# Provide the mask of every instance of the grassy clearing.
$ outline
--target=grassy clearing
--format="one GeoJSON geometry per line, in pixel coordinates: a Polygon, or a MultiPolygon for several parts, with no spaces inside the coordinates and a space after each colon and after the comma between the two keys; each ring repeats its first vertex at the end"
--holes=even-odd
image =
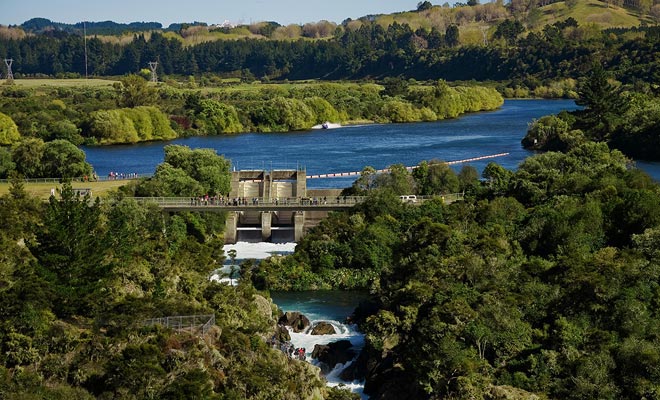
{"type": "MultiPolygon", "coordinates": [[[[126,180],[115,180],[113,181],[85,182],[72,182],[72,187],[75,189],[91,189],[92,193],[92,197],[99,197],[103,198],[108,196],[110,192],[130,182],[126,180]]],[[[51,193],[51,189],[61,189],[62,184],[56,183],[38,183],[30,182],[25,184],[25,191],[32,195],[42,199],[48,199],[51,193]]],[[[10,184],[5,182],[0,182],[0,196],[7,194],[9,192],[10,184]]]]}
{"type": "Polygon", "coordinates": [[[542,8],[543,16],[538,26],[542,26],[565,20],[569,17],[576,19],[580,25],[591,23],[598,25],[602,29],[617,27],[632,27],[641,25],[640,15],[628,9],[607,4],[603,2],[595,0],[579,1],[573,9],[569,9],[564,2],[555,3],[542,8]]]}
{"type": "Polygon", "coordinates": [[[29,88],[50,87],[105,87],[110,86],[117,81],[102,79],[82,79],[17,79],[13,82],[18,86],[29,88]]]}

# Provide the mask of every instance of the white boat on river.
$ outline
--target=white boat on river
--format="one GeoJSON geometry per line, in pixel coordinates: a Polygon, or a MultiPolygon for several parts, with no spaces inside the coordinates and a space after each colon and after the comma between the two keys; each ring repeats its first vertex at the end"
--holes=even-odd
{"type": "Polygon", "coordinates": [[[311,128],[315,130],[322,129],[333,129],[340,128],[341,126],[341,124],[337,123],[333,123],[326,121],[326,122],[314,126],[311,128]]]}

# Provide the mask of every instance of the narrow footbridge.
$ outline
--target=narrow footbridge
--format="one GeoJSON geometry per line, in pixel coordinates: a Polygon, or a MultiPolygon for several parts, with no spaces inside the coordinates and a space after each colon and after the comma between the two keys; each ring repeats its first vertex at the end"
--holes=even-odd
{"type": "Polygon", "coordinates": [[[139,197],[133,198],[140,203],[154,203],[166,211],[190,211],[215,212],[226,211],[231,212],[254,211],[266,212],[275,211],[336,211],[348,209],[363,202],[367,197],[342,197],[327,198],[294,198],[270,199],[261,197],[249,198],[239,198],[229,199],[213,197],[186,198],[178,197],[139,197]]]}
{"type": "MultiPolygon", "coordinates": [[[[232,212],[255,211],[261,212],[288,211],[294,212],[301,211],[339,211],[348,209],[365,201],[366,197],[362,196],[341,196],[337,197],[313,197],[273,199],[265,198],[237,198],[231,199],[212,197],[138,197],[133,199],[140,203],[148,203],[157,204],[162,210],[171,212],[184,211],[219,212],[223,211],[232,212]]],[[[413,202],[408,197],[404,202],[414,205],[420,205],[432,199],[440,199],[446,204],[464,199],[461,193],[433,196],[417,196],[413,202]]]]}
{"type": "MultiPolygon", "coordinates": [[[[250,231],[260,231],[261,241],[270,241],[275,233],[292,234],[295,242],[299,241],[309,229],[318,224],[322,219],[327,218],[328,212],[346,210],[364,202],[366,197],[341,196],[331,197],[291,197],[279,198],[257,197],[241,197],[227,198],[215,196],[211,197],[204,197],[171,198],[162,197],[134,198],[138,202],[158,205],[165,212],[193,211],[200,212],[227,212],[225,235],[225,243],[236,243],[240,239],[239,235],[251,235],[250,231]]],[[[447,204],[463,199],[463,193],[436,196],[400,196],[401,201],[412,206],[417,206],[433,199],[438,199],[447,204]]]]}

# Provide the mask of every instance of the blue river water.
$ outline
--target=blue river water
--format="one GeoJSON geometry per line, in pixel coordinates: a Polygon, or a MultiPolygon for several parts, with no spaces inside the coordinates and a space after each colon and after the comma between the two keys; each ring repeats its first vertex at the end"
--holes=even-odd
{"type": "MultiPolygon", "coordinates": [[[[173,141],[97,147],[82,147],[98,175],[105,176],[111,172],[125,173],[152,174],[156,166],[164,160],[164,146],[171,144],[185,145],[194,148],[212,148],[231,161],[233,169],[290,169],[305,168],[308,175],[360,171],[366,166],[382,169],[394,164],[413,166],[424,160],[454,161],[507,152],[509,156],[469,163],[481,172],[488,162],[494,161],[508,169],[515,170],[520,162],[534,153],[522,148],[521,142],[532,120],[564,110],[574,110],[578,108],[572,100],[506,100],[503,106],[495,111],[470,114],[451,120],[423,123],[348,126],[336,129],[281,133],[248,133],[233,135],[181,138],[173,141]]],[[[340,188],[350,186],[356,177],[309,179],[306,185],[310,188],[340,188]]],[[[640,167],[659,180],[660,176],[660,163],[639,163],[640,167]]]]}

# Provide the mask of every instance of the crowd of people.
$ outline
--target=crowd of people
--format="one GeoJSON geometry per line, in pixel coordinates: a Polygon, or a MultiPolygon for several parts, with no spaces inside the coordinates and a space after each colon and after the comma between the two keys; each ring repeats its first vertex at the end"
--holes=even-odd
{"type": "Polygon", "coordinates": [[[302,347],[297,349],[290,341],[280,342],[275,335],[266,343],[270,346],[283,352],[290,359],[294,359],[302,361],[306,361],[306,348],[302,347]]]}
{"type": "MultiPolygon", "coordinates": [[[[197,206],[215,205],[226,206],[244,206],[251,205],[256,206],[264,203],[264,199],[257,197],[253,197],[249,199],[246,197],[239,197],[231,198],[228,196],[217,195],[211,196],[207,194],[204,195],[190,198],[190,206],[197,206]]],[[[276,198],[272,200],[272,204],[279,205],[299,204],[306,205],[324,205],[328,204],[327,197],[313,197],[311,198],[305,197],[299,198],[276,198]]],[[[336,198],[336,204],[340,204],[343,198],[343,203],[347,202],[346,196],[336,198]]]]}
{"type": "Polygon", "coordinates": [[[134,179],[138,178],[138,174],[136,173],[127,173],[110,171],[108,175],[108,180],[117,180],[130,179],[134,179]]]}
{"type": "MultiPolygon", "coordinates": [[[[230,200],[228,196],[216,195],[212,196],[205,194],[206,195],[195,197],[191,197],[190,202],[190,206],[211,205],[239,205],[239,200],[242,200],[237,198],[230,200]]],[[[240,205],[244,205],[241,202],[240,205]]]]}

